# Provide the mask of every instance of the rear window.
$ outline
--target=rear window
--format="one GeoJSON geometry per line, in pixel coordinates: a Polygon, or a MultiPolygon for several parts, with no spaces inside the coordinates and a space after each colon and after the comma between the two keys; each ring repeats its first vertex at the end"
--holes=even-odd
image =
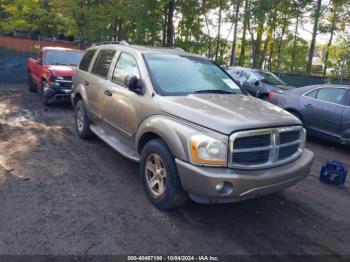
{"type": "Polygon", "coordinates": [[[93,73],[100,76],[106,79],[109,71],[110,65],[114,56],[115,52],[114,50],[102,50],[98,55],[93,67],[92,72],[93,73]]]}
{"type": "Polygon", "coordinates": [[[96,49],[92,49],[94,50],[88,50],[83,57],[80,63],[79,68],[79,69],[84,71],[88,71],[90,63],[91,63],[92,57],[93,59],[95,52],[96,54],[96,49]]]}

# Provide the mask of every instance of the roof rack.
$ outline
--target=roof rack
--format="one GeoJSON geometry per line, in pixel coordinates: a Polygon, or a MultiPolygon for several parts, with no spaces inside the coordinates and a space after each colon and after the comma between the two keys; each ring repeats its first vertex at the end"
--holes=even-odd
{"type": "Polygon", "coordinates": [[[103,42],[95,43],[91,46],[109,45],[120,45],[129,46],[129,43],[127,41],[123,40],[121,41],[109,41],[103,42]]]}

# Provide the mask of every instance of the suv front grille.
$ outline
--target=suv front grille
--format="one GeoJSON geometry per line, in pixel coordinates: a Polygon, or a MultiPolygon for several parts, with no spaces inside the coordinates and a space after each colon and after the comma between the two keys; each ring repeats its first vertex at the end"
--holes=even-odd
{"type": "Polygon", "coordinates": [[[291,127],[271,128],[267,129],[243,131],[232,134],[230,138],[230,148],[231,152],[230,163],[230,167],[242,169],[253,169],[266,168],[284,164],[293,160],[300,156],[304,146],[305,130],[299,126],[293,126],[291,127]]]}

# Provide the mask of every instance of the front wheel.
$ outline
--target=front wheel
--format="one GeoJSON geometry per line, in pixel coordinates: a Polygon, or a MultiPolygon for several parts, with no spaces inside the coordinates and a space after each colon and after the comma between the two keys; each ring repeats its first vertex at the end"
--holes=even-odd
{"type": "Polygon", "coordinates": [[[28,88],[29,92],[34,92],[38,91],[36,89],[36,87],[30,74],[29,72],[28,77],[28,88]]]}
{"type": "Polygon", "coordinates": [[[188,195],[182,188],[173,156],[163,141],[159,139],[149,141],[142,150],[140,168],[140,173],[147,196],[154,205],[160,209],[165,210],[169,210],[180,207],[186,203],[188,199],[188,195]]]}
{"type": "Polygon", "coordinates": [[[75,126],[79,137],[83,139],[87,139],[93,136],[93,134],[90,128],[91,121],[90,120],[88,117],[84,104],[82,100],[79,100],[76,105],[75,108],[75,126]]]}

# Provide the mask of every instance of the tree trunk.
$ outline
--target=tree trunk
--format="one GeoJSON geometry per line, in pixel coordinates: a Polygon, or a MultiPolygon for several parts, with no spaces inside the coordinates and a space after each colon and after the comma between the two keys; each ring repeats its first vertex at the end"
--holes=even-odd
{"type": "Polygon", "coordinates": [[[259,64],[261,52],[261,47],[262,37],[264,30],[264,21],[262,20],[260,20],[258,24],[257,35],[254,45],[253,54],[253,63],[252,67],[255,68],[259,68],[259,64]]]}
{"type": "Polygon", "coordinates": [[[163,26],[162,31],[162,46],[166,46],[167,29],[167,22],[168,10],[167,5],[164,5],[163,12],[163,23],[162,28],[163,26]]]}
{"type": "Polygon", "coordinates": [[[205,5],[205,0],[203,0],[202,7],[203,9],[203,13],[204,17],[207,30],[208,40],[208,56],[210,59],[211,55],[211,41],[210,30],[209,23],[206,10],[205,5]]]}
{"type": "Polygon", "coordinates": [[[336,18],[337,14],[336,7],[332,7],[334,8],[333,13],[331,25],[331,33],[329,41],[327,45],[327,47],[325,57],[324,67],[323,76],[325,77],[327,73],[328,62],[329,56],[329,51],[330,47],[332,44],[332,42],[334,34],[336,23],[336,18]]]}
{"type": "Polygon", "coordinates": [[[242,66],[244,65],[245,59],[246,42],[246,34],[248,26],[250,13],[249,10],[249,0],[245,0],[244,13],[243,29],[241,43],[241,47],[239,59],[239,65],[242,66]]]}
{"type": "MultiPolygon", "coordinates": [[[[272,41],[270,45],[270,51],[268,63],[268,71],[272,71],[272,60],[274,53],[274,41],[272,41]]],[[[273,39],[275,39],[275,28],[273,31],[273,39]]]]}
{"type": "Polygon", "coordinates": [[[281,65],[282,61],[282,44],[285,33],[287,26],[287,14],[284,19],[284,21],[282,29],[281,36],[279,41],[278,52],[277,71],[279,72],[280,70],[281,65]]]}
{"type": "Polygon", "coordinates": [[[167,32],[166,34],[167,38],[166,45],[169,47],[173,47],[174,45],[174,20],[173,22],[175,7],[175,0],[170,0],[168,4],[167,17],[167,32]]]}
{"type": "Polygon", "coordinates": [[[312,70],[312,65],[315,48],[317,32],[318,32],[318,26],[320,15],[322,3],[322,0],[317,0],[317,4],[315,12],[314,23],[312,38],[310,46],[308,60],[306,69],[306,73],[310,75],[312,70]]]}
{"type": "Polygon", "coordinates": [[[267,37],[264,44],[263,52],[261,54],[259,64],[259,68],[263,68],[262,67],[264,63],[267,52],[267,50],[270,43],[271,45],[272,33],[274,29],[271,25],[267,33],[267,37]]]}
{"type": "Polygon", "coordinates": [[[215,57],[215,61],[218,62],[218,58],[220,43],[221,27],[222,11],[223,0],[219,0],[219,9],[218,26],[218,30],[216,42],[217,42],[216,44],[215,57]]]}
{"type": "Polygon", "coordinates": [[[237,41],[237,34],[238,22],[238,18],[241,1],[237,1],[236,4],[235,14],[234,19],[234,25],[233,40],[231,53],[230,62],[230,66],[233,66],[235,61],[235,57],[237,41]]]}
{"type": "MultiPolygon", "coordinates": [[[[296,57],[297,43],[298,32],[299,22],[299,14],[298,14],[295,26],[294,32],[293,47],[291,57],[291,72],[293,72],[295,68],[296,57]]],[[[298,11],[299,13],[299,10],[298,11]]]]}

